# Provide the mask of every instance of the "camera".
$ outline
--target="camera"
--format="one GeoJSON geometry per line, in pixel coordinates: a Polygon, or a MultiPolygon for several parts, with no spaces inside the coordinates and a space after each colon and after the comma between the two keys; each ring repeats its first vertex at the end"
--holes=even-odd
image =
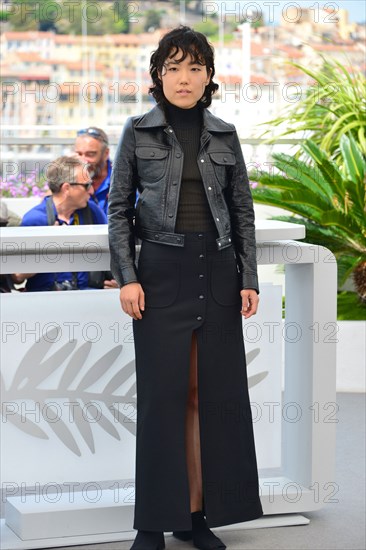
{"type": "Polygon", "coordinates": [[[54,285],[54,289],[58,291],[76,290],[78,288],[73,283],[68,280],[66,280],[61,282],[55,281],[54,285]]]}

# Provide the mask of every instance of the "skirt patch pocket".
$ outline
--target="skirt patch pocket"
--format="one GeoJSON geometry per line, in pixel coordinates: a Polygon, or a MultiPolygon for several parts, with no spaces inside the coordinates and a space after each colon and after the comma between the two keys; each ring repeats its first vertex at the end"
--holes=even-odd
{"type": "Polygon", "coordinates": [[[171,306],[177,298],[180,286],[180,267],[178,263],[147,260],[139,260],[138,273],[139,280],[145,293],[145,298],[146,308],[161,308],[171,306]]]}
{"type": "Polygon", "coordinates": [[[213,261],[211,265],[211,292],[214,299],[219,305],[226,306],[233,306],[237,305],[240,310],[241,302],[239,276],[238,270],[235,258],[233,258],[227,261],[213,261]]]}

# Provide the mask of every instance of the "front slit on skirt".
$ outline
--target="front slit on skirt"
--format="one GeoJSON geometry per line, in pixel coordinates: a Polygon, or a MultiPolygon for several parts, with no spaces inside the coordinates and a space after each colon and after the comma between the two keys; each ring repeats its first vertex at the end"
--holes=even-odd
{"type": "Polygon", "coordinates": [[[233,246],[217,251],[216,235],[211,233],[187,233],[184,248],[143,241],[138,264],[138,276],[145,293],[145,309],[142,320],[133,321],[136,361],[137,406],[136,471],[134,529],[160,531],[191,530],[189,487],[186,459],[185,434],[192,334],[196,332],[199,415],[204,509],[209,528],[252,520],[262,515],[250,404],[249,400],[242,326],[240,289],[236,261],[233,246]]]}

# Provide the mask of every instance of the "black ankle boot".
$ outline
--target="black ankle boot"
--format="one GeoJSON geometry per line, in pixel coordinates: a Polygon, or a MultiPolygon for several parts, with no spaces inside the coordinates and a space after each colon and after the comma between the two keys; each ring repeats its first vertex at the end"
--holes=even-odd
{"type": "Polygon", "coordinates": [[[148,531],[143,531],[139,530],[137,534],[133,544],[130,550],[163,550],[165,547],[164,532],[148,531]]]}
{"type": "Polygon", "coordinates": [[[182,541],[188,541],[192,539],[192,531],[188,530],[190,531],[173,531],[173,536],[178,539],[182,541]]]}
{"type": "Polygon", "coordinates": [[[204,516],[202,511],[198,511],[191,514],[192,520],[192,533],[193,543],[195,547],[201,550],[224,550],[226,546],[208,527],[204,516]]]}
{"type": "MultiPolygon", "coordinates": [[[[173,531],[173,533],[172,533],[174,537],[182,541],[188,541],[192,539],[192,530],[188,530],[186,531],[173,531]]],[[[202,512],[204,516],[205,514],[205,503],[203,498],[202,507],[202,512]]]]}

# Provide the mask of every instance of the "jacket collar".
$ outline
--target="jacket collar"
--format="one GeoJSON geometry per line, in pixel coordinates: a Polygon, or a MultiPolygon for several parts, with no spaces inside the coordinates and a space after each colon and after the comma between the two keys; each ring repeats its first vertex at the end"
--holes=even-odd
{"type": "MultiPolygon", "coordinates": [[[[137,118],[135,122],[135,128],[150,128],[168,126],[162,106],[156,105],[148,112],[142,116],[137,118]]],[[[211,113],[205,108],[203,111],[203,128],[210,132],[235,132],[235,127],[231,124],[225,122],[211,113]]]]}

